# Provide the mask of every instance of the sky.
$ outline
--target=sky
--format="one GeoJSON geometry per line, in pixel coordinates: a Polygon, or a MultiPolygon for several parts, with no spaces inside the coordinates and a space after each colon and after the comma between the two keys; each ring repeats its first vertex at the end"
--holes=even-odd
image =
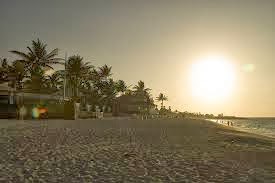
{"type": "Polygon", "coordinates": [[[49,49],[60,48],[59,56],[79,54],[96,66],[106,64],[112,66],[114,79],[124,79],[128,85],[135,85],[139,80],[143,80],[148,88],[152,88],[152,93],[155,98],[161,92],[168,96],[169,101],[165,102],[165,105],[183,111],[209,113],[242,116],[275,116],[275,0],[269,0],[162,0],[79,0],[49,1],[29,0],[2,0],[0,5],[0,57],[6,57],[11,60],[16,58],[7,51],[14,50],[26,51],[26,46],[31,45],[31,40],[39,38],[47,44],[49,49]],[[210,55],[218,55],[227,59],[234,67],[235,80],[233,89],[228,96],[216,101],[205,101],[194,96],[191,91],[190,76],[193,64],[210,55]]]}

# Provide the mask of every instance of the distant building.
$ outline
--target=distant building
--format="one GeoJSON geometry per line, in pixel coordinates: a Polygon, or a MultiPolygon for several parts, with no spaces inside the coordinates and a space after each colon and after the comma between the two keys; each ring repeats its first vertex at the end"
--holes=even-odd
{"type": "Polygon", "coordinates": [[[113,106],[113,115],[118,116],[118,115],[129,114],[150,113],[148,112],[152,111],[151,108],[155,108],[155,106],[148,103],[145,98],[141,96],[127,95],[122,95],[115,100],[113,106]]]}
{"type": "Polygon", "coordinates": [[[8,82],[2,82],[4,83],[0,83],[0,95],[8,95],[9,93],[10,87],[8,86],[8,82]]]}
{"type": "Polygon", "coordinates": [[[0,96],[2,100],[1,104],[2,103],[10,104],[14,104],[15,102],[15,96],[14,98],[15,94],[13,88],[10,87],[8,83],[9,82],[2,82],[4,83],[0,83],[0,96]],[[3,99],[4,100],[6,101],[4,103],[3,99]]]}
{"type": "Polygon", "coordinates": [[[10,87],[9,86],[8,82],[3,82],[1,83],[0,84],[0,118],[12,118],[16,117],[16,106],[15,95],[13,89],[10,87]]]}
{"type": "Polygon", "coordinates": [[[15,89],[9,86],[8,82],[3,82],[1,83],[0,84],[0,118],[5,118],[3,119],[10,118],[15,118],[17,114],[17,112],[21,105],[23,104],[26,106],[30,106],[42,103],[46,103],[48,104],[53,103],[55,104],[63,101],[63,96],[59,93],[58,92],[54,93],[36,92],[31,89],[22,89],[19,91],[15,91],[15,89]]]}

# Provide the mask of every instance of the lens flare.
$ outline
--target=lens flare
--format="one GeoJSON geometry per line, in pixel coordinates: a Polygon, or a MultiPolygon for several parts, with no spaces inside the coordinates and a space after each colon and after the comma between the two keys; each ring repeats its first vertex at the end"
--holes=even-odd
{"type": "Polygon", "coordinates": [[[243,70],[244,71],[249,73],[254,71],[255,69],[255,65],[253,64],[246,64],[245,65],[244,64],[242,68],[243,70]]]}
{"type": "Polygon", "coordinates": [[[45,108],[40,108],[39,111],[40,114],[43,114],[47,112],[47,109],[45,108]]]}
{"type": "Polygon", "coordinates": [[[32,110],[32,117],[35,118],[39,118],[40,115],[39,110],[37,107],[34,107],[32,110]]]}

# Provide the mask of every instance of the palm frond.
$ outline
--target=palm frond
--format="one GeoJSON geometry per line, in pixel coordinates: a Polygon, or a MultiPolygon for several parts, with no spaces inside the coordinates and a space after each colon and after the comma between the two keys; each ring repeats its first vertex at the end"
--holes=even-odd
{"type": "Polygon", "coordinates": [[[24,59],[30,60],[28,59],[30,59],[29,55],[26,54],[22,52],[14,50],[11,50],[10,52],[19,56],[24,59]]]}
{"type": "Polygon", "coordinates": [[[53,50],[48,54],[47,54],[46,58],[49,59],[50,59],[58,55],[58,49],[57,48],[53,50]]]}
{"type": "Polygon", "coordinates": [[[28,49],[30,54],[33,55],[34,55],[34,53],[32,49],[28,46],[27,49],[28,49]]]}

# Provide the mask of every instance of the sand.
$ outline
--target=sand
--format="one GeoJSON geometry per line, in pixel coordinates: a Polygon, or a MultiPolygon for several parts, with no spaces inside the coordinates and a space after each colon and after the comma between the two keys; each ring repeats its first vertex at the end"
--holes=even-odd
{"type": "Polygon", "coordinates": [[[275,139],[238,131],[205,120],[177,119],[140,120],[118,119],[110,120],[85,120],[69,121],[59,120],[25,121],[0,120],[0,182],[130,182],[275,182],[275,139]]]}

